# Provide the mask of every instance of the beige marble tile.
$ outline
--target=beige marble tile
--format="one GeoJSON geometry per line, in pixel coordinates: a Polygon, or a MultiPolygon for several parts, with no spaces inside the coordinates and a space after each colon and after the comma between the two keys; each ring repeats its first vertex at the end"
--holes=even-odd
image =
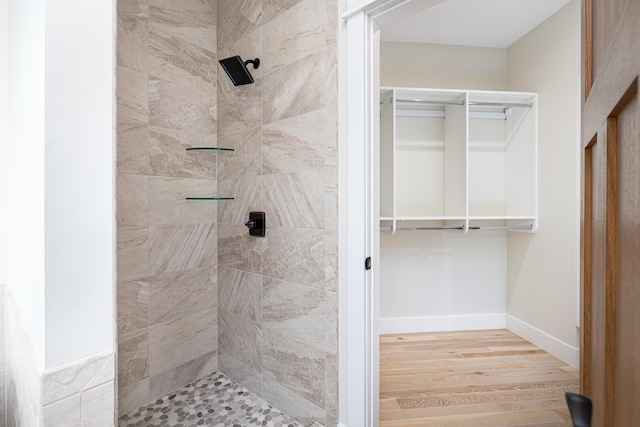
{"type": "Polygon", "coordinates": [[[267,175],[299,172],[321,171],[325,165],[325,147],[323,139],[323,130],[318,126],[325,118],[322,110],[317,110],[308,113],[295,116],[263,126],[262,131],[262,172],[267,175]]]}
{"type": "MultiPolygon", "coordinates": [[[[313,0],[303,0],[297,2],[287,9],[277,14],[270,20],[263,25],[263,56],[269,60],[265,62],[264,74],[270,73],[319,51],[323,50],[325,43],[325,20],[323,19],[325,11],[325,5],[323,1],[313,0]]],[[[274,5],[270,0],[265,3],[265,15],[271,9],[268,5],[274,5]]]]}
{"type": "Polygon", "coordinates": [[[305,426],[311,426],[315,421],[321,425],[324,426],[326,422],[326,414],[324,410],[272,380],[265,377],[263,381],[263,388],[261,397],[300,423],[305,426]]]}
{"type": "Polygon", "coordinates": [[[269,225],[275,227],[323,228],[324,224],[325,206],[324,208],[325,196],[324,175],[320,173],[300,173],[269,175],[263,176],[264,194],[264,209],[269,218],[269,225]]]}
{"type": "MultiPolygon", "coordinates": [[[[337,165],[333,165],[327,164],[324,169],[324,181],[325,185],[324,204],[324,229],[333,231],[337,230],[338,224],[338,202],[339,198],[338,177],[338,169],[337,165]]],[[[327,156],[328,159],[331,156],[327,156]]]]}
{"type": "Polygon", "coordinates": [[[319,109],[324,106],[324,51],[319,51],[268,74],[263,74],[263,95],[262,99],[263,111],[262,117],[264,125],[270,123],[319,109]]]}
{"type": "MultiPolygon", "coordinates": [[[[218,119],[217,125],[218,133],[218,139],[221,141],[226,141],[236,138],[236,134],[248,132],[260,127],[262,123],[262,79],[254,74],[254,70],[250,66],[250,71],[255,80],[253,84],[238,86],[234,86],[224,71],[218,72],[218,81],[219,83],[217,95],[218,119]]],[[[219,145],[224,146],[224,142],[219,145]]]]}
{"type": "Polygon", "coordinates": [[[194,81],[201,81],[213,84],[215,90],[217,57],[214,52],[215,44],[206,49],[189,43],[182,39],[162,31],[151,21],[149,35],[149,49],[150,54],[149,73],[151,77],[178,82],[175,75],[180,75],[184,78],[195,78],[194,81]]]}
{"type": "Polygon", "coordinates": [[[259,395],[261,394],[262,386],[262,374],[247,365],[228,355],[220,351],[219,356],[219,370],[232,379],[244,387],[259,395]]]}
{"type": "Polygon", "coordinates": [[[83,392],[81,396],[82,400],[82,427],[113,427],[115,424],[115,391],[113,381],[83,392]]]}
{"type": "Polygon", "coordinates": [[[150,302],[149,319],[151,325],[178,319],[187,315],[204,310],[211,310],[217,306],[216,270],[211,267],[205,267],[154,276],[150,278],[149,293],[150,302]]]}
{"type": "Polygon", "coordinates": [[[149,0],[117,0],[117,8],[119,13],[122,12],[131,15],[144,17],[148,17],[149,0]]]}
{"type": "Polygon", "coordinates": [[[229,137],[221,138],[218,141],[220,147],[233,148],[235,152],[226,152],[218,155],[218,165],[220,182],[232,182],[243,177],[253,176],[257,176],[261,174],[261,129],[257,127],[244,132],[241,132],[229,137]]]}
{"type": "Polygon", "coordinates": [[[339,425],[339,420],[337,416],[337,415],[327,412],[326,415],[326,420],[325,427],[338,427],[339,425]]]}
{"type": "Polygon", "coordinates": [[[325,395],[325,408],[328,413],[337,414],[338,410],[339,397],[338,392],[339,388],[338,365],[338,358],[336,354],[327,353],[325,360],[325,384],[326,388],[325,395]]]}
{"type": "Polygon", "coordinates": [[[316,348],[265,327],[263,331],[263,337],[262,374],[321,408],[325,407],[325,352],[316,348]]]}
{"type": "Polygon", "coordinates": [[[87,389],[113,381],[115,373],[114,368],[114,357],[112,353],[108,352],[98,355],[77,361],[67,365],[46,371],[42,375],[42,404],[46,405],[56,401],[82,392],[87,389]]]}
{"type": "Polygon", "coordinates": [[[144,280],[139,281],[124,281],[118,282],[117,289],[117,325],[118,333],[122,335],[141,330],[147,328],[149,324],[149,295],[148,282],[144,280]]]}
{"type": "Polygon", "coordinates": [[[119,174],[117,177],[116,193],[117,205],[116,218],[118,227],[147,227],[147,177],[139,175],[131,175],[119,174]]]}
{"type": "Polygon", "coordinates": [[[219,0],[217,13],[218,37],[218,45],[226,45],[235,42],[262,25],[261,17],[262,15],[262,0],[245,0],[241,1],[235,0],[219,0]]]}
{"type": "Polygon", "coordinates": [[[148,77],[146,73],[138,71],[122,66],[117,66],[117,118],[120,120],[127,120],[142,123],[147,123],[149,113],[148,90],[148,77]]]}
{"type": "Polygon", "coordinates": [[[218,274],[219,294],[219,309],[258,323],[262,323],[262,309],[261,305],[262,285],[262,277],[259,275],[227,267],[221,267],[218,274]]]}
{"type": "Polygon", "coordinates": [[[151,162],[149,153],[148,134],[148,126],[146,122],[141,122],[129,119],[124,119],[118,118],[117,127],[117,170],[119,174],[148,174],[151,169],[151,162]]]}
{"type": "Polygon", "coordinates": [[[263,248],[263,257],[262,274],[291,282],[308,285],[324,289],[327,269],[327,263],[324,238],[324,234],[321,230],[289,228],[275,228],[267,230],[267,234],[263,248]]]}
{"type": "Polygon", "coordinates": [[[337,319],[337,298],[336,293],[266,277],[264,277],[262,296],[263,326],[297,339],[309,345],[328,351],[336,352],[337,342],[336,337],[337,319]]]}
{"type": "MultiPolygon", "coordinates": [[[[149,271],[151,275],[156,275],[202,267],[215,266],[217,259],[217,241],[216,224],[204,223],[202,224],[194,224],[170,226],[154,226],[149,228],[149,271]]],[[[219,203],[214,201],[201,201],[198,203],[219,203]]]]}
{"type": "Polygon", "coordinates": [[[116,370],[115,362],[116,356],[113,352],[107,357],[103,358],[104,363],[95,374],[87,383],[83,390],[83,392],[94,387],[110,382],[114,381],[115,377],[115,368],[116,370]]]}
{"type": "Polygon", "coordinates": [[[82,404],[81,395],[78,393],[66,398],[44,406],[42,409],[42,422],[40,425],[43,427],[78,427],[82,425],[82,404]]]}
{"type": "Polygon", "coordinates": [[[213,0],[184,0],[177,3],[172,0],[151,0],[149,15],[150,26],[156,31],[162,32],[195,46],[212,52],[216,52],[216,16],[217,2],[213,0]]]}
{"type": "Polygon", "coordinates": [[[118,384],[120,388],[129,386],[142,380],[149,377],[149,333],[147,328],[119,337],[118,348],[118,384]]]}
{"type": "Polygon", "coordinates": [[[118,227],[117,232],[117,272],[119,281],[126,281],[142,279],[148,277],[148,263],[149,259],[148,246],[148,229],[144,227],[118,227]]]}
{"type": "Polygon", "coordinates": [[[217,360],[217,352],[211,352],[196,358],[176,367],[152,376],[150,379],[150,393],[152,397],[158,397],[166,395],[183,386],[195,380],[203,377],[215,371],[218,365],[217,360]]]}
{"type": "Polygon", "coordinates": [[[292,8],[305,0],[263,0],[263,24],[265,25],[269,22],[285,13],[292,8]]]}
{"type": "Polygon", "coordinates": [[[265,243],[265,239],[248,235],[248,230],[244,225],[224,223],[218,224],[218,266],[221,267],[225,266],[245,271],[259,273],[261,269],[263,247],[265,243]]]}
{"type": "MultiPolygon", "coordinates": [[[[218,189],[219,195],[223,196],[234,197],[233,201],[223,201],[218,203],[218,222],[239,224],[243,224],[248,220],[249,212],[254,211],[262,211],[261,195],[262,193],[262,178],[259,176],[249,176],[228,180],[221,178],[218,182],[218,189]]],[[[269,226],[269,221],[266,225],[269,226]]]]}
{"type": "Polygon", "coordinates": [[[206,354],[217,351],[217,309],[209,309],[187,315],[179,319],[149,326],[149,341],[150,355],[149,360],[151,377],[160,374],[206,354]]]}
{"type": "Polygon", "coordinates": [[[339,4],[338,0],[325,0],[325,45],[333,44],[337,42],[338,33],[339,29],[339,25],[342,21],[341,16],[340,18],[339,4]]]}
{"type": "Polygon", "coordinates": [[[191,77],[178,70],[167,67],[163,71],[164,75],[149,77],[149,124],[155,127],[170,130],[179,131],[179,139],[192,146],[210,146],[214,144],[217,127],[216,91],[212,83],[204,81],[197,77],[191,77]]]}
{"type": "Polygon", "coordinates": [[[147,69],[148,22],[148,0],[117,0],[118,15],[117,20],[118,25],[117,38],[117,64],[142,72],[146,73],[147,69]]]}
{"type": "Polygon", "coordinates": [[[149,378],[145,378],[145,379],[124,387],[118,387],[118,417],[136,410],[150,402],[157,396],[151,396],[149,389],[149,378]]]}
{"type": "Polygon", "coordinates": [[[216,179],[217,175],[216,159],[217,154],[208,150],[200,151],[186,151],[190,147],[216,147],[216,134],[209,135],[205,134],[201,135],[188,134],[179,130],[162,128],[151,126],[149,130],[149,149],[152,171],[153,175],[169,177],[197,178],[202,179],[216,179]]]}
{"type": "Polygon", "coordinates": [[[160,177],[150,177],[148,183],[148,217],[149,225],[157,225],[205,223],[214,223],[217,219],[217,202],[185,200],[188,197],[211,197],[217,195],[216,180],[201,180],[186,178],[160,177]]]}
{"type": "Polygon", "coordinates": [[[324,68],[325,75],[324,80],[324,121],[323,140],[325,144],[325,165],[337,166],[338,126],[339,110],[338,112],[339,102],[338,77],[339,76],[337,59],[338,55],[338,48],[337,44],[332,44],[325,47],[324,68]]]}
{"type": "Polygon", "coordinates": [[[239,316],[221,310],[219,317],[219,348],[220,352],[232,357],[255,370],[261,373],[262,367],[261,355],[262,341],[262,328],[256,323],[245,319],[239,316]]]}

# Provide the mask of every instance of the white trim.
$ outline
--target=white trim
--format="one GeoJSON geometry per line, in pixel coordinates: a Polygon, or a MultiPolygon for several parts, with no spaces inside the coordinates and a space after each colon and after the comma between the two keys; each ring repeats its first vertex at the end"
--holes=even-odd
{"type": "Polygon", "coordinates": [[[367,158],[370,153],[371,142],[372,98],[374,92],[370,86],[372,66],[369,62],[373,53],[371,41],[373,35],[371,18],[364,13],[352,16],[347,22],[347,52],[349,64],[347,70],[347,211],[348,218],[346,267],[347,273],[347,379],[348,406],[340,410],[340,414],[345,414],[348,427],[363,427],[374,426],[373,417],[377,415],[373,405],[379,390],[373,390],[372,342],[373,338],[371,288],[371,274],[364,269],[364,261],[367,256],[371,256],[371,238],[367,234],[371,229],[371,208],[368,204],[367,191],[370,179],[368,175],[367,158]]]}
{"type": "Polygon", "coordinates": [[[380,334],[393,334],[448,331],[480,330],[505,329],[507,324],[505,313],[493,313],[491,314],[464,315],[429,316],[425,317],[389,318],[380,319],[379,324],[380,334]]]}
{"type": "Polygon", "coordinates": [[[346,23],[346,157],[346,169],[339,169],[346,175],[346,209],[340,209],[340,224],[345,224],[346,230],[339,231],[345,235],[346,255],[340,258],[346,272],[339,288],[346,290],[340,305],[344,311],[340,313],[340,319],[347,324],[341,331],[346,331],[346,340],[341,339],[340,353],[347,355],[341,361],[341,367],[346,367],[346,372],[340,374],[341,382],[346,381],[346,398],[341,398],[339,412],[340,422],[349,427],[374,427],[378,425],[378,359],[379,355],[377,326],[379,298],[376,283],[371,277],[377,273],[377,264],[367,273],[364,268],[364,261],[367,256],[377,259],[374,244],[379,228],[378,212],[374,210],[375,199],[370,195],[374,171],[372,161],[378,107],[375,103],[379,89],[376,85],[378,50],[376,34],[377,23],[392,20],[439,3],[444,0],[370,0],[342,15],[346,23]]]}
{"type": "Polygon", "coordinates": [[[507,329],[516,334],[569,365],[575,368],[579,367],[579,362],[580,358],[579,349],[568,344],[527,323],[520,320],[510,315],[507,315],[507,329]]]}

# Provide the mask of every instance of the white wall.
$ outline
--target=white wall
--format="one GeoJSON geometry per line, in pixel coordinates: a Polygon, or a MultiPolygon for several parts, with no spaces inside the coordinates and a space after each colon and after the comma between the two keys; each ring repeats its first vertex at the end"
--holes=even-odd
{"type": "Polygon", "coordinates": [[[93,354],[113,349],[113,226],[114,66],[114,5],[112,1],[88,3],[76,0],[37,0],[9,0],[9,136],[2,146],[10,165],[2,182],[9,185],[7,209],[9,236],[7,248],[10,255],[8,281],[39,357],[39,369],[49,368],[93,354]]]}
{"type": "Polygon", "coordinates": [[[44,189],[45,91],[44,87],[45,79],[45,0],[9,0],[9,137],[6,143],[9,162],[7,173],[9,192],[7,201],[9,236],[8,242],[9,258],[9,282],[25,324],[25,329],[30,332],[40,366],[44,363],[45,329],[44,312],[44,189]]]}
{"type": "MultiPolygon", "coordinates": [[[[8,34],[9,30],[8,25],[8,0],[0,0],[0,200],[8,201],[8,147],[7,143],[8,139],[8,116],[9,112],[8,107],[8,34]]],[[[3,203],[0,208],[0,285],[8,283],[8,210],[6,204],[3,203]]]]}
{"type": "Polygon", "coordinates": [[[510,47],[508,51],[509,69],[509,89],[539,92],[539,231],[533,235],[512,234],[509,238],[508,265],[509,276],[508,314],[574,347],[578,346],[576,327],[579,279],[579,167],[580,31],[580,1],[574,0],[510,47]]]}
{"type": "Polygon", "coordinates": [[[412,43],[381,42],[381,55],[383,59],[380,66],[382,86],[415,87],[458,89],[499,90],[507,90],[507,49],[412,43]]]}
{"type": "Polygon", "coordinates": [[[114,193],[113,186],[115,73],[114,68],[114,25],[115,7],[112,1],[88,2],[81,0],[48,0],[46,12],[45,137],[45,249],[46,367],[52,367],[81,357],[113,348],[114,193]]]}

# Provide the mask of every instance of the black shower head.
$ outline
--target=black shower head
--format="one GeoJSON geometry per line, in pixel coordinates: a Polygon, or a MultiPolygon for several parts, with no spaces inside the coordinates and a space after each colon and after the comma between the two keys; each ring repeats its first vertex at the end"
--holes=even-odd
{"type": "Polygon", "coordinates": [[[248,60],[243,62],[240,56],[233,56],[219,61],[225,71],[235,86],[250,84],[254,82],[253,78],[247,68],[247,64],[252,63],[255,70],[259,67],[260,63],[259,57],[254,60],[248,60]]]}

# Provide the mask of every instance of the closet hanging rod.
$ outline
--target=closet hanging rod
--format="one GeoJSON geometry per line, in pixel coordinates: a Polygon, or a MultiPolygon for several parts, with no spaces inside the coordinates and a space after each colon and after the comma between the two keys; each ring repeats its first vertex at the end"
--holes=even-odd
{"type": "MultiPolygon", "coordinates": [[[[534,227],[531,225],[527,225],[525,226],[471,226],[467,228],[470,230],[476,230],[499,231],[531,231],[534,227]]],[[[465,227],[461,226],[441,226],[437,227],[397,227],[395,231],[430,231],[453,230],[463,231],[465,227]]],[[[380,231],[387,232],[393,231],[391,227],[380,227],[380,231]]]]}
{"type": "Polygon", "coordinates": [[[533,225],[527,225],[525,226],[471,226],[470,225],[469,230],[495,230],[516,231],[530,231],[533,229],[533,225]]]}
{"type": "MultiPolygon", "coordinates": [[[[439,226],[437,227],[397,227],[395,231],[431,231],[450,230],[454,230],[463,231],[465,227],[461,226],[439,226]]],[[[380,227],[380,231],[392,231],[392,227],[380,227]]]]}
{"type": "Polygon", "coordinates": [[[483,106],[506,107],[518,107],[531,108],[533,107],[533,103],[510,103],[506,102],[502,103],[498,102],[469,102],[469,105],[479,106],[483,106]]]}
{"type": "MultiPolygon", "coordinates": [[[[477,106],[500,107],[508,108],[511,107],[518,107],[531,108],[533,105],[533,103],[510,103],[506,102],[502,103],[498,102],[476,102],[472,101],[468,103],[471,106],[477,106]]],[[[417,99],[397,99],[397,103],[417,103],[433,105],[457,105],[461,106],[464,105],[464,101],[436,101],[417,99]]],[[[393,99],[382,99],[379,103],[391,103],[393,99]]]]}
{"type": "MultiPolygon", "coordinates": [[[[465,101],[436,101],[417,99],[397,99],[397,102],[408,103],[416,103],[436,105],[456,105],[463,106],[465,101]]],[[[391,103],[393,99],[382,99],[379,103],[391,103]]]]}

